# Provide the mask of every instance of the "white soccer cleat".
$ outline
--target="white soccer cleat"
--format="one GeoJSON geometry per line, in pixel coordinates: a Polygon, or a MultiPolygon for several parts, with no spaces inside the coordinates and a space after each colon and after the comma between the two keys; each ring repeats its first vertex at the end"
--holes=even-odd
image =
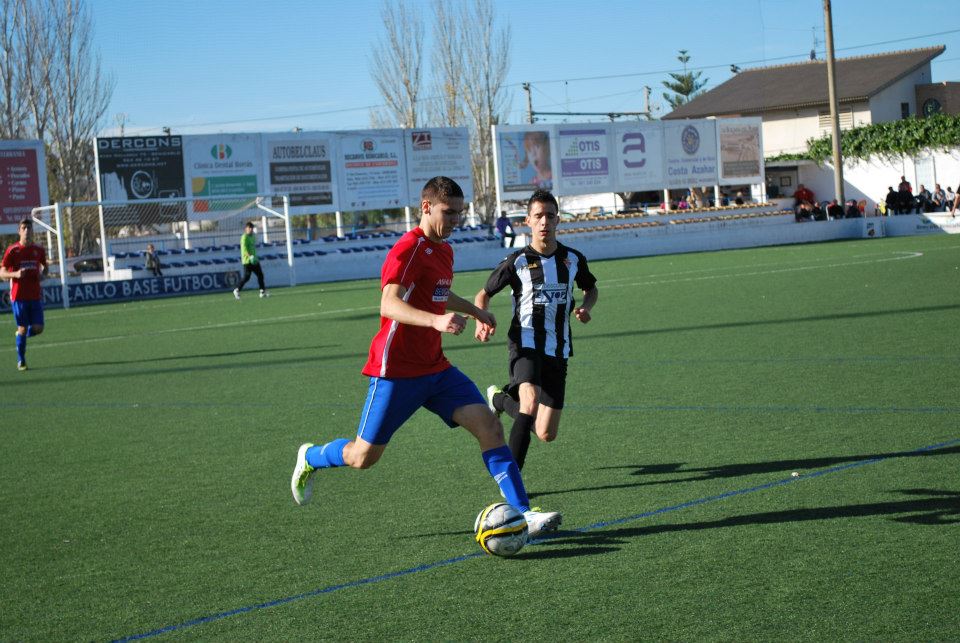
{"type": "Polygon", "coordinates": [[[265,298],[269,297],[269,293],[265,290],[260,290],[259,294],[260,298],[265,298]]]}
{"type": "Polygon", "coordinates": [[[291,481],[291,488],[294,500],[296,504],[301,506],[310,502],[312,496],[313,475],[317,470],[306,461],[306,451],[315,445],[311,443],[303,443],[298,451],[297,460],[291,481]]]}
{"type": "Polygon", "coordinates": [[[233,296],[234,294],[235,299],[240,300],[240,292],[238,288],[235,288],[233,291],[233,296]]]}
{"type": "Polygon", "coordinates": [[[555,531],[562,522],[562,515],[558,512],[545,512],[541,511],[537,508],[524,512],[524,517],[527,521],[529,538],[533,539],[544,533],[555,531]]]}
{"type": "Polygon", "coordinates": [[[493,401],[494,395],[503,391],[495,385],[490,385],[486,390],[486,397],[489,409],[499,418],[502,412],[496,409],[493,401]]]}

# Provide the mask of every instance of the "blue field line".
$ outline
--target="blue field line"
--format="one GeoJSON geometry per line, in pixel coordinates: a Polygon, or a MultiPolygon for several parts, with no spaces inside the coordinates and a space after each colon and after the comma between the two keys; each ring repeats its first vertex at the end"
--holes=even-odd
{"type": "MultiPolygon", "coordinates": [[[[141,640],[254,611],[274,607],[333,592],[389,580],[450,565],[485,556],[481,551],[426,564],[345,583],[333,585],[278,599],[205,616],[142,633],[114,639],[113,643],[141,640]]],[[[847,463],[792,477],[786,478],[747,488],[735,490],[613,520],[599,522],[583,527],[564,531],[578,533],[585,533],[644,519],[738,496],[774,488],[803,480],[819,477],[880,462],[899,456],[891,455],[847,463]]],[[[922,453],[960,444],[960,437],[910,451],[903,454],[922,453]]],[[[563,532],[530,542],[536,544],[549,541],[551,537],[563,537],[563,532]]]]}

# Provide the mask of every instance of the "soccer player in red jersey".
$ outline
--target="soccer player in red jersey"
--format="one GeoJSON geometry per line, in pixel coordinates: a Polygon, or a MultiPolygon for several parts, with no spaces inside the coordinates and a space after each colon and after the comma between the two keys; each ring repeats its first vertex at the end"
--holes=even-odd
{"type": "Polygon", "coordinates": [[[388,253],[381,271],[380,329],[371,343],[368,360],[362,372],[371,378],[355,439],[337,439],[320,446],[305,442],[299,449],[290,487],[297,505],[305,505],[312,497],[313,475],[318,469],[347,466],[358,469],[370,468],[379,460],[394,432],[422,406],[440,417],[450,427],[462,426],[478,440],[485,466],[508,502],[525,514],[531,537],[557,528],[561,521],[560,513],[531,510],[519,469],[504,440],[502,426],[473,382],[448,362],[441,348],[441,333],[461,334],[468,315],[491,327],[497,325],[493,315],[452,292],[453,250],[445,241],[459,222],[464,205],[462,188],[452,179],[440,176],[428,181],[421,193],[421,219],[418,227],[405,234],[388,253]]]}
{"type": "Polygon", "coordinates": [[[10,294],[15,322],[17,326],[16,337],[16,344],[18,359],[18,370],[26,372],[27,366],[25,357],[27,338],[42,333],[44,326],[43,306],[41,282],[47,263],[44,247],[32,243],[31,238],[33,223],[28,217],[20,222],[18,230],[20,239],[6,249],[0,267],[0,278],[12,280],[10,294]]]}

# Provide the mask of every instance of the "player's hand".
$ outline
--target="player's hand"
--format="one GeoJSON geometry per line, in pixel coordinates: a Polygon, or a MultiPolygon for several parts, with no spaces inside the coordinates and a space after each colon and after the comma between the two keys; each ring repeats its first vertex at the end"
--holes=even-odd
{"type": "Polygon", "coordinates": [[[476,324],[475,337],[478,340],[482,342],[488,342],[491,336],[495,334],[495,326],[487,324],[477,320],[476,324]]]}
{"type": "Polygon", "coordinates": [[[451,312],[434,318],[434,323],[433,327],[440,332],[445,333],[450,333],[458,335],[463,331],[466,325],[466,318],[456,313],[451,312]]]}
{"type": "Polygon", "coordinates": [[[586,324],[592,319],[591,314],[589,310],[583,307],[579,307],[575,309],[574,313],[577,319],[582,323],[586,324]]]}
{"type": "Polygon", "coordinates": [[[476,320],[480,323],[484,324],[488,326],[492,329],[495,328],[497,323],[495,317],[489,310],[478,308],[477,314],[475,316],[476,320]]]}

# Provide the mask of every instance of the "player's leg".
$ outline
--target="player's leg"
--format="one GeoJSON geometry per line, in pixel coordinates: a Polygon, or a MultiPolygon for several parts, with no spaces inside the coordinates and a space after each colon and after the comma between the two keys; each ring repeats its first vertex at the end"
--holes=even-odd
{"type": "Polygon", "coordinates": [[[257,263],[253,265],[253,271],[257,278],[259,290],[262,297],[266,292],[264,277],[261,265],[257,263]]]}
{"type": "Polygon", "coordinates": [[[17,356],[18,370],[27,370],[25,355],[27,343],[27,333],[29,326],[29,310],[26,304],[28,302],[12,301],[12,309],[15,325],[16,323],[15,341],[17,356]]]}
{"type": "Polygon", "coordinates": [[[251,264],[243,264],[243,275],[240,282],[233,292],[237,293],[242,290],[253,274],[251,264]]]}
{"type": "Polygon", "coordinates": [[[509,439],[510,448],[519,467],[523,468],[525,460],[531,441],[531,434],[534,430],[539,414],[539,407],[538,402],[540,395],[540,388],[529,382],[522,382],[518,388],[518,412],[511,427],[509,439]]]}
{"type": "Polygon", "coordinates": [[[561,524],[562,518],[558,512],[547,512],[531,509],[520,471],[508,447],[504,443],[502,426],[499,420],[488,407],[476,386],[454,366],[435,376],[433,393],[423,406],[440,416],[451,427],[461,425],[477,439],[485,466],[491,476],[498,485],[504,498],[523,513],[527,521],[530,536],[535,537],[544,532],[554,530],[561,524]]]}
{"type": "Polygon", "coordinates": [[[27,328],[27,337],[32,337],[42,334],[44,327],[44,313],[42,300],[30,302],[29,326],[27,328]]]}
{"type": "Polygon", "coordinates": [[[541,387],[539,393],[535,432],[538,438],[544,442],[551,442],[556,439],[565,398],[565,388],[567,372],[567,360],[560,358],[544,357],[542,361],[541,380],[541,387]]]}
{"type": "Polygon", "coordinates": [[[380,458],[393,434],[419,407],[427,394],[422,378],[389,379],[372,377],[360,419],[356,439],[339,438],[322,445],[307,443],[300,446],[291,482],[291,488],[296,504],[303,505],[310,501],[312,494],[313,474],[320,469],[343,467],[366,469],[374,465],[380,458]]]}

